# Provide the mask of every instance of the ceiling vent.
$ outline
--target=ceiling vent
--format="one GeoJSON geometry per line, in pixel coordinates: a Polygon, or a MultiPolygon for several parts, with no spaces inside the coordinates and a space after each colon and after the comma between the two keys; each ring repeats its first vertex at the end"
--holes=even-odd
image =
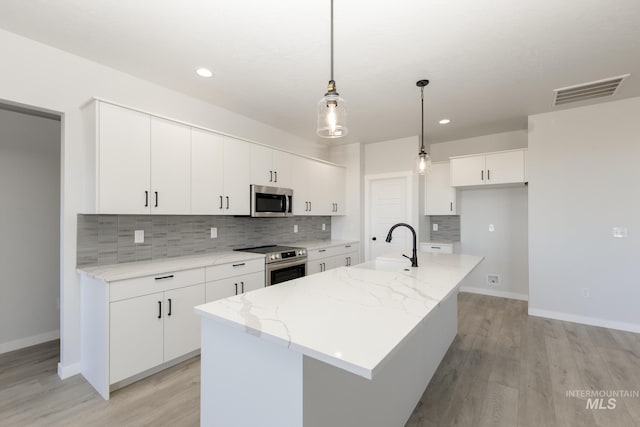
{"type": "Polygon", "coordinates": [[[586,83],[557,89],[554,89],[555,95],[554,106],[558,106],[570,103],[596,98],[614,95],[622,82],[630,74],[620,76],[586,83]]]}

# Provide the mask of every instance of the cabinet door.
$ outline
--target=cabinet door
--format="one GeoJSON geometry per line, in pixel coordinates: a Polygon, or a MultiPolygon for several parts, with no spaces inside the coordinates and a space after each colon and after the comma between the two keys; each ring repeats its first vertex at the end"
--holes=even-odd
{"type": "Polygon", "coordinates": [[[237,295],[241,292],[239,281],[234,277],[230,277],[232,278],[228,278],[209,282],[206,283],[206,288],[205,295],[207,303],[213,301],[237,295]]]}
{"type": "Polygon", "coordinates": [[[450,186],[450,169],[448,161],[447,163],[434,163],[429,171],[426,175],[425,215],[457,215],[456,204],[456,192],[455,188],[450,186]]]}
{"type": "Polygon", "coordinates": [[[324,163],[313,161],[311,169],[313,178],[311,199],[311,215],[318,215],[327,216],[333,214],[333,201],[335,193],[331,185],[335,182],[332,176],[333,166],[324,163]]]}
{"type": "Polygon", "coordinates": [[[98,102],[98,153],[97,212],[111,214],[146,214],[150,213],[150,144],[150,116],[145,114],[100,102],[98,102]]]}
{"type": "Polygon", "coordinates": [[[148,295],[110,303],[110,384],[115,383],[163,363],[163,322],[164,318],[163,292],[148,295]]]}
{"type": "Polygon", "coordinates": [[[256,272],[240,276],[235,278],[239,284],[240,288],[239,293],[244,291],[244,293],[263,288],[265,287],[265,272],[256,272]]]}
{"type": "Polygon", "coordinates": [[[359,264],[360,263],[360,259],[359,252],[352,252],[347,254],[347,257],[349,257],[349,264],[350,266],[359,264]]]}
{"type": "Polygon", "coordinates": [[[274,176],[273,157],[274,150],[268,147],[256,144],[250,144],[250,184],[269,186],[275,186],[274,176]]]}
{"type": "Polygon", "coordinates": [[[345,168],[341,167],[328,165],[329,167],[328,171],[329,175],[329,184],[326,188],[329,190],[331,206],[331,215],[345,215],[346,185],[346,172],[345,168]]]}
{"type": "Polygon", "coordinates": [[[310,275],[318,273],[324,271],[324,267],[326,264],[327,258],[323,258],[325,259],[314,260],[312,261],[308,261],[307,266],[307,275],[310,275]]]}
{"type": "Polygon", "coordinates": [[[224,144],[224,214],[233,215],[250,215],[250,170],[249,166],[250,152],[250,143],[232,138],[224,137],[224,144]]]}
{"type": "Polygon", "coordinates": [[[293,184],[294,194],[293,213],[297,216],[302,216],[311,215],[309,208],[313,194],[313,183],[316,178],[314,175],[315,168],[314,167],[315,162],[309,159],[301,157],[295,157],[293,161],[293,184]]]}
{"type": "Polygon", "coordinates": [[[461,186],[482,185],[486,182],[485,161],[485,157],[484,155],[450,159],[450,166],[451,170],[450,177],[451,177],[450,182],[452,187],[461,186]]]}
{"type": "Polygon", "coordinates": [[[273,159],[274,181],[273,185],[277,187],[289,188],[293,187],[292,171],[294,156],[285,152],[277,150],[273,150],[273,159]]]}
{"type": "Polygon", "coordinates": [[[499,184],[524,182],[524,155],[523,151],[510,151],[486,155],[486,171],[487,177],[486,182],[489,184],[499,184]]]}
{"type": "Polygon", "coordinates": [[[205,284],[201,284],[164,292],[164,302],[164,361],[166,362],[196,350],[200,347],[200,320],[199,316],[195,314],[193,309],[196,305],[205,304],[205,284]]]}
{"type": "Polygon", "coordinates": [[[153,117],[151,121],[151,187],[152,193],[151,202],[151,213],[156,214],[190,214],[190,185],[191,177],[190,173],[191,153],[191,131],[190,127],[173,122],[153,117]]]}
{"type": "Polygon", "coordinates": [[[191,170],[191,213],[202,215],[219,215],[224,213],[224,191],[223,187],[224,173],[223,169],[224,165],[223,152],[224,138],[220,135],[195,129],[192,129],[191,170]]]}

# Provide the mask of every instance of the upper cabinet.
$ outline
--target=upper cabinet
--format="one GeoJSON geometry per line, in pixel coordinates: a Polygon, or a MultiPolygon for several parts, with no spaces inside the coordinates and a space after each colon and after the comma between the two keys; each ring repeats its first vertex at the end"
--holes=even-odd
{"type": "Polygon", "coordinates": [[[193,129],[192,134],[191,167],[191,213],[203,215],[249,215],[249,168],[247,160],[250,150],[249,143],[210,132],[193,129]]]}
{"type": "Polygon", "coordinates": [[[293,155],[276,149],[256,144],[251,144],[250,151],[251,177],[251,184],[288,188],[292,188],[292,171],[293,155]]]}
{"type": "Polygon", "coordinates": [[[450,160],[450,174],[452,187],[489,185],[521,183],[525,182],[525,155],[526,149],[514,150],[468,156],[452,157],[450,160]]]}
{"type": "Polygon", "coordinates": [[[448,161],[441,163],[433,163],[430,169],[426,175],[425,215],[457,215],[456,196],[456,189],[450,185],[450,165],[448,161]]]}
{"type": "Polygon", "coordinates": [[[95,166],[95,205],[88,208],[85,213],[119,214],[208,215],[250,215],[250,184],[294,189],[294,215],[344,215],[345,185],[345,169],[328,163],[299,156],[266,146],[223,135],[102,101],[96,99],[95,108],[89,109],[91,126],[95,128],[96,144],[87,147],[88,161],[95,166]]]}

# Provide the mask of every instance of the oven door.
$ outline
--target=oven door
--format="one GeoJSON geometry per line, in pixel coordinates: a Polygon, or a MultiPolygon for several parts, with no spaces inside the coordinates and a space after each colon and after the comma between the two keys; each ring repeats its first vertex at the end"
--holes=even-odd
{"type": "Polygon", "coordinates": [[[269,286],[306,276],[307,260],[305,259],[299,259],[294,261],[282,262],[267,264],[265,268],[266,274],[266,286],[269,286]]]}
{"type": "Polygon", "coordinates": [[[293,190],[282,188],[251,185],[251,217],[285,217],[293,215],[292,209],[293,203],[293,190]]]}

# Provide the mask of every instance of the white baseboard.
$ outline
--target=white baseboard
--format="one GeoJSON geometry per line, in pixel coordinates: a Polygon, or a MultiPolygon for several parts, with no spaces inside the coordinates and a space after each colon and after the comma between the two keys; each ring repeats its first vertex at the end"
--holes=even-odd
{"type": "Polygon", "coordinates": [[[613,321],[604,319],[583,316],[566,313],[533,308],[529,307],[528,314],[532,316],[547,318],[581,324],[608,328],[637,333],[640,333],[640,324],[613,321]]]}
{"type": "Polygon", "coordinates": [[[485,295],[519,300],[528,301],[528,295],[510,292],[494,290],[483,288],[463,286],[460,289],[461,292],[465,292],[485,295]]]}
{"type": "Polygon", "coordinates": [[[56,330],[50,332],[39,334],[24,338],[4,343],[0,343],[0,354],[24,348],[35,345],[61,338],[60,337],[60,330],[56,330]]]}
{"type": "Polygon", "coordinates": [[[81,373],[81,362],[74,363],[64,366],[60,363],[58,363],[58,375],[62,380],[66,379],[70,377],[81,373]]]}

